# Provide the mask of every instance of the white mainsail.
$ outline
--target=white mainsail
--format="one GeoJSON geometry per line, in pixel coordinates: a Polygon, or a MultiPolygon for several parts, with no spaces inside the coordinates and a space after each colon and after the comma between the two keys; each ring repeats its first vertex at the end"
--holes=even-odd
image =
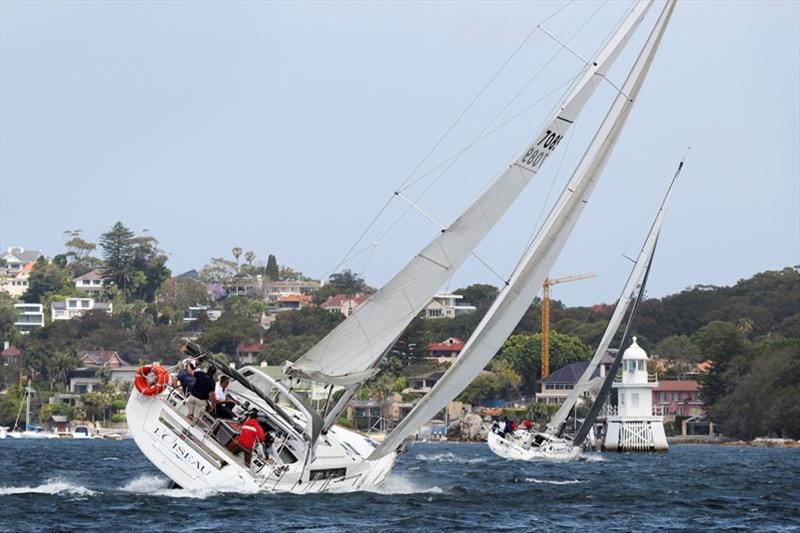
{"type": "Polygon", "coordinates": [[[464,347],[458,358],[433,388],[368,458],[374,460],[394,451],[425,422],[434,416],[471,383],[501,347],[532,302],[583,210],[634,103],[674,9],[675,0],[668,0],[660,16],[633,66],[627,79],[564,191],[506,286],[495,301],[464,347]]]}
{"type": "Polygon", "coordinates": [[[656,244],[666,212],[666,207],[678,175],[684,163],[681,162],[670,184],[667,192],[661,204],[659,211],[634,265],[605,331],[593,357],[566,400],[562,404],[547,426],[547,431],[552,434],[558,434],[578,399],[586,390],[589,382],[607,350],[632,302],[636,299],[642,286],[647,269],[655,249],[656,244]]]}
{"type": "Polygon", "coordinates": [[[518,197],[562,139],[645,15],[652,1],[646,0],[634,5],[626,19],[608,43],[586,67],[583,74],[555,113],[536,135],[526,152],[512,165],[459,217],[418,254],[397,274],[364,304],[294,363],[287,362],[285,369],[289,375],[306,377],[327,384],[350,385],[362,382],[376,372],[374,365],[447,280],[463,263],[518,197]]]}

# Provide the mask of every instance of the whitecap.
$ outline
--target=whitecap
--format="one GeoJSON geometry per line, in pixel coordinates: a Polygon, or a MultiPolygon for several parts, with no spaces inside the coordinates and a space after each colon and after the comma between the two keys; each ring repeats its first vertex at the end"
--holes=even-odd
{"type": "Polygon", "coordinates": [[[363,490],[366,492],[371,492],[380,494],[391,495],[415,494],[428,493],[439,494],[443,492],[438,486],[429,487],[425,487],[400,475],[394,474],[390,474],[385,481],[376,487],[371,487],[363,490]]]}
{"type": "Polygon", "coordinates": [[[144,493],[152,493],[162,489],[166,489],[169,485],[169,480],[163,477],[152,475],[141,475],[122,486],[121,490],[129,492],[144,493]]]}
{"type": "Polygon", "coordinates": [[[565,485],[586,483],[584,481],[576,479],[570,480],[543,480],[535,478],[526,478],[525,481],[527,482],[539,484],[565,485]]]}
{"type": "Polygon", "coordinates": [[[51,479],[37,486],[7,487],[8,486],[0,487],[0,496],[23,494],[75,495],[80,496],[91,496],[97,493],[83,486],[79,485],[60,479],[51,479]]]}
{"type": "Polygon", "coordinates": [[[606,462],[609,460],[605,458],[600,454],[596,453],[591,453],[585,454],[583,453],[578,456],[578,458],[586,462],[606,462]]]}
{"type": "Polygon", "coordinates": [[[474,458],[469,458],[455,455],[451,452],[446,453],[430,454],[417,454],[415,458],[422,461],[453,463],[467,463],[465,464],[483,463],[487,461],[487,459],[482,457],[474,458]]]}

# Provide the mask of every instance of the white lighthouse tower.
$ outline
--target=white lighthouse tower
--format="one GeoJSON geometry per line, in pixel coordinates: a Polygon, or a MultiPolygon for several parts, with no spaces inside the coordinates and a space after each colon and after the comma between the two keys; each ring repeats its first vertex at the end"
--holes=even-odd
{"type": "Polygon", "coordinates": [[[647,366],[648,355],[637,343],[637,338],[633,336],[633,342],[623,354],[622,365],[622,380],[612,383],[618,392],[618,404],[616,412],[612,412],[607,416],[603,449],[607,451],[667,451],[668,447],[663,424],[663,416],[654,414],[652,406],[652,391],[658,386],[657,377],[648,375],[647,366]]]}

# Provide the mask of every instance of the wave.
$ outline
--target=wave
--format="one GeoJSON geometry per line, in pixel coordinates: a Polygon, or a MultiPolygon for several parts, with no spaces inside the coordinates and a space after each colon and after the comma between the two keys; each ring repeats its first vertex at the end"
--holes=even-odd
{"type": "Polygon", "coordinates": [[[451,452],[446,453],[430,454],[417,454],[414,459],[425,461],[451,463],[464,463],[466,464],[483,463],[487,462],[487,458],[477,457],[479,458],[469,458],[455,455],[451,452]]]}
{"type": "Polygon", "coordinates": [[[607,462],[608,460],[598,453],[581,453],[578,458],[586,462],[607,462]]]}
{"type": "Polygon", "coordinates": [[[424,487],[415,482],[397,474],[390,474],[383,483],[376,487],[372,487],[364,490],[364,492],[369,492],[387,495],[394,495],[432,493],[439,494],[444,491],[437,486],[429,487],[424,487]]]}
{"type": "Polygon", "coordinates": [[[36,486],[9,487],[5,486],[0,488],[0,496],[24,494],[70,495],[79,496],[91,496],[96,494],[96,492],[81,485],[77,485],[68,481],[56,478],[48,480],[43,484],[36,486]]]}
{"type": "Polygon", "coordinates": [[[526,478],[525,481],[530,483],[543,484],[561,485],[580,484],[587,482],[585,481],[576,479],[570,480],[543,480],[535,478],[526,478]]]}
{"type": "Polygon", "coordinates": [[[130,481],[120,488],[122,491],[139,493],[147,493],[149,494],[159,490],[166,489],[169,485],[169,480],[163,477],[154,475],[140,475],[140,476],[130,481]]]}

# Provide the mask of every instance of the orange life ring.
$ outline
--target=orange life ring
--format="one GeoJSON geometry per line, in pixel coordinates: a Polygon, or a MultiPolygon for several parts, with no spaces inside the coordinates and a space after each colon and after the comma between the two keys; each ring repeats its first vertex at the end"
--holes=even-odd
{"type": "Polygon", "coordinates": [[[137,390],[144,395],[151,396],[159,394],[165,390],[169,381],[169,374],[164,367],[157,365],[146,365],[139,368],[134,379],[134,383],[137,390]]]}

